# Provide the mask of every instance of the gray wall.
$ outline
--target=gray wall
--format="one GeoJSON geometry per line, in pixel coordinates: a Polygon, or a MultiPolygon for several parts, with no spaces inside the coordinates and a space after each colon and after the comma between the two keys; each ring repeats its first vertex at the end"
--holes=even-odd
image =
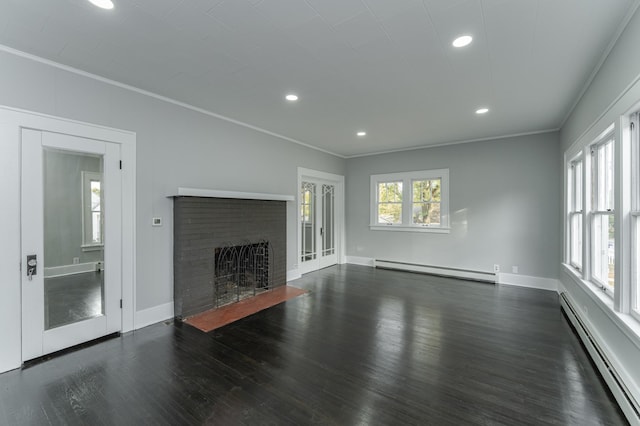
{"type": "Polygon", "coordinates": [[[44,267],[71,265],[74,257],[79,257],[79,263],[94,262],[103,259],[103,250],[83,251],[81,246],[83,242],[82,227],[82,171],[101,172],[101,163],[98,158],[87,155],[79,155],[47,150],[44,157],[45,164],[44,177],[44,208],[45,212],[44,223],[45,232],[44,245],[44,267]]]}
{"type": "MultiPolygon", "coordinates": [[[[0,51],[0,103],[9,106],[137,132],[137,310],[170,303],[173,297],[172,276],[172,200],[166,196],[175,193],[177,187],[188,187],[297,195],[297,166],[344,175],[345,160],[326,154],[160,100],[0,51]],[[151,228],[151,218],[163,217],[164,227],[151,228]]],[[[287,208],[287,270],[296,267],[297,228],[295,203],[289,202],[287,208]]]]}
{"type": "MultiPolygon", "coordinates": [[[[581,145],[590,143],[609,125],[628,112],[634,107],[640,107],[640,56],[638,48],[640,40],[640,10],[633,17],[561,131],[562,154],[576,142],[581,145]]],[[[640,399],[640,339],[622,319],[626,316],[614,313],[586,288],[575,280],[563,269],[560,276],[563,289],[568,293],[588,327],[598,337],[599,343],[618,371],[622,374],[626,384],[636,399],[640,399]]],[[[567,196],[563,190],[562,201],[567,196]]],[[[564,261],[560,255],[557,262],[564,261]]]]}
{"type": "Polygon", "coordinates": [[[495,263],[500,264],[503,272],[511,272],[512,265],[518,265],[520,274],[557,279],[560,248],[560,176],[558,164],[559,141],[556,133],[545,134],[431,148],[350,159],[347,162],[347,255],[358,256],[488,271],[492,271],[495,263]],[[370,186],[370,174],[436,169],[450,168],[450,192],[451,234],[374,231],[369,230],[370,186]]]}
{"type": "MultiPolygon", "coordinates": [[[[585,132],[593,124],[595,120],[609,108],[616,99],[626,91],[632,83],[638,79],[640,71],[640,55],[638,51],[640,36],[640,10],[636,12],[587,90],[561,129],[561,140],[563,152],[585,132]]],[[[618,106],[616,114],[624,113],[623,107],[618,106]]]]}

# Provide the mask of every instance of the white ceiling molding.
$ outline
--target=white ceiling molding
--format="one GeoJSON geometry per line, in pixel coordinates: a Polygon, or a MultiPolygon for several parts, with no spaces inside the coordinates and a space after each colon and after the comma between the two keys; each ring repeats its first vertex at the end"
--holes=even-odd
{"type": "Polygon", "coordinates": [[[562,127],[640,4],[640,0],[595,0],[525,1],[461,0],[453,2],[410,0],[399,2],[380,0],[320,0],[261,2],[251,0],[217,1],[136,0],[118,3],[117,12],[105,14],[84,1],[0,1],[0,16],[11,17],[0,24],[0,43],[16,54],[187,108],[270,136],[342,158],[416,148],[417,143],[430,146],[490,139],[562,127]],[[453,48],[452,41],[462,34],[473,36],[473,43],[462,49],[453,48]],[[285,94],[295,92],[301,99],[295,103],[284,101],[285,94]],[[481,117],[473,113],[482,105],[492,112],[481,117]],[[367,129],[367,138],[355,136],[360,129],[367,129]],[[589,31],[572,31],[568,29],[589,27],[589,31]]]}
{"type": "Polygon", "coordinates": [[[93,79],[97,81],[130,91],[178,106],[243,127],[280,139],[290,142],[340,158],[345,158],[344,156],[323,149],[265,129],[209,111],[199,107],[139,88],[113,80],[44,58],[0,44],[0,51],[24,58],[56,68],[85,77],[93,79]]]}
{"type": "Polygon", "coordinates": [[[629,6],[629,9],[619,27],[616,33],[603,53],[598,63],[585,83],[578,96],[574,101],[561,122],[559,128],[563,127],[583,97],[589,87],[600,70],[611,51],[624,31],[640,5],[640,0],[635,0],[635,2],[629,6]]]}

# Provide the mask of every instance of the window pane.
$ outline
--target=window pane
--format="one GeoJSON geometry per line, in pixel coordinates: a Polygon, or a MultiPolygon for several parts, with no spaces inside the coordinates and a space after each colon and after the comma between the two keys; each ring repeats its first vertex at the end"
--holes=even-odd
{"type": "Polygon", "coordinates": [[[613,148],[614,150],[613,140],[598,146],[596,158],[597,164],[597,178],[594,189],[596,193],[596,210],[605,211],[614,209],[614,161],[613,148]]]}
{"type": "Polygon", "coordinates": [[[431,181],[427,180],[419,180],[417,181],[413,181],[413,202],[417,203],[425,201],[431,201],[431,186],[430,188],[431,181]]]}
{"type": "Polygon", "coordinates": [[[378,223],[399,224],[401,223],[402,211],[402,205],[397,203],[380,203],[378,206],[378,223]]]}
{"type": "Polygon", "coordinates": [[[316,259],[315,243],[316,225],[315,204],[316,184],[309,182],[302,182],[301,187],[301,229],[301,251],[300,256],[301,262],[310,261],[316,259]]]}
{"type": "Polygon", "coordinates": [[[613,174],[614,170],[614,158],[613,151],[614,145],[612,140],[605,145],[606,160],[605,193],[605,209],[610,210],[614,210],[614,178],[613,174]]]}
{"type": "Polygon", "coordinates": [[[413,191],[412,224],[435,225],[440,225],[441,222],[440,217],[441,183],[440,179],[434,179],[430,180],[423,180],[413,181],[413,191]]]}
{"type": "Polygon", "coordinates": [[[570,245],[570,263],[574,266],[578,268],[582,268],[582,214],[578,213],[571,216],[570,245]]]}
{"type": "Polygon", "coordinates": [[[100,243],[102,242],[101,235],[101,213],[99,212],[92,212],[92,242],[95,243],[100,243]]]}
{"type": "Polygon", "coordinates": [[[573,169],[574,173],[573,177],[574,181],[574,200],[573,211],[582,211],[582,194],[583,190],[582,177],[582,161],[580,161],[575,163],[573,169]]]}
{"type": "Polygon", "coordinates": [[[594,247],[593,274],[601,283],[605,284],[612,289],[614,288],[615,274],[615,245],[614,232],[615,226],[613,214],[598,214],[594,216],[594,247]]]}
{"type": "Polygon", "coordinates": [[[633,255],[634,253],[635,269],[635,273],[633,278],[634,282],[635,290],[635,299],[633,303],[633,307],[640,315],[640,216],[634,216],[633,219],[633,227],[635,234],[633,240],[634,248],[633,255]]]}
{"type": "Polygon", "coordinates": [[[441,204],[439,203],[432,203],[432,208],[429,216],[430,224],[433,225],[440,225],[441,219],[441,212],[440,208],[441,204]]]}
{"type": "Polygon", "coordinates": [[[402,202],[402,182],[386,182],[378,184],[378,202],[402,202]]]}
{"type": "Polygon", "coordinates": [[[100,186],[100,181],[91,180],[90,184],[91,198],[91,211],[101,211],[100,204],[101,197],[100,186]]]}
{"type": "Polygon", "coordinates": [[[432,180],[431,183],[431,197],[433,201],[440,202],[441,200],[441,183],[440,179],[436,179],[438,180],[432,180]]]}
{"type": "Polygon", "coordinates": [[[415,224],[440,225],[441,221],[440,218],[441,216],[440,203],[430,202],[432,203],[414,203],[412,213],[412,222],[415,224]]]}
{"type": "Polygon", "coordinates": [[[377,209],[378,223],[385,224],[402,224],[402,212],[403,184],[401,180],[396,182],[384,182],[378,183],[378,207],[377,209]]]}

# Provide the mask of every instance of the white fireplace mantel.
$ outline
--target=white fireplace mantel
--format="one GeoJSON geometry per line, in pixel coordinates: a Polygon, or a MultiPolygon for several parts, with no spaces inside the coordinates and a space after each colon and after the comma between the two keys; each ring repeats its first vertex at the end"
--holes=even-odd
{"type": "Polygon", "coordinates": [[[198,197],[221,198],[244,199],[264,200],[281,201],[294,201],[295,197],[293,195],[279,194],[257,193],[233,191],[215,190],[211,189],[191,188],[179,187],[176,194],[168,196],[171,197],[198,197]]]}

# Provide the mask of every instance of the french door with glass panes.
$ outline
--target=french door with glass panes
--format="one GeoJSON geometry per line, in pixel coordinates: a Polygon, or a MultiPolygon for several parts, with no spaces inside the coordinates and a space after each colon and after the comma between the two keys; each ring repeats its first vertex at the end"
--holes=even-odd
{"type": "Polygon", "coordinates": [[[23,128],[21,149],[22,273],[22,361],[28,360],[119,331],[122,325],[120,305],[122,290],[122,264],[121,253],[122,237],[121,178],[119,166],[120,152],[119,144],[23,128]]]}
{"type": "Polygon", "coordinates": [[[300,246],[299,260],[300,270],[302,274],[337,264],[337,249],[336,244],[337,240],[336,213],[336,183],[328,181],[305,179],[301,182],[299,197],[300,231],[300,246]]]}

